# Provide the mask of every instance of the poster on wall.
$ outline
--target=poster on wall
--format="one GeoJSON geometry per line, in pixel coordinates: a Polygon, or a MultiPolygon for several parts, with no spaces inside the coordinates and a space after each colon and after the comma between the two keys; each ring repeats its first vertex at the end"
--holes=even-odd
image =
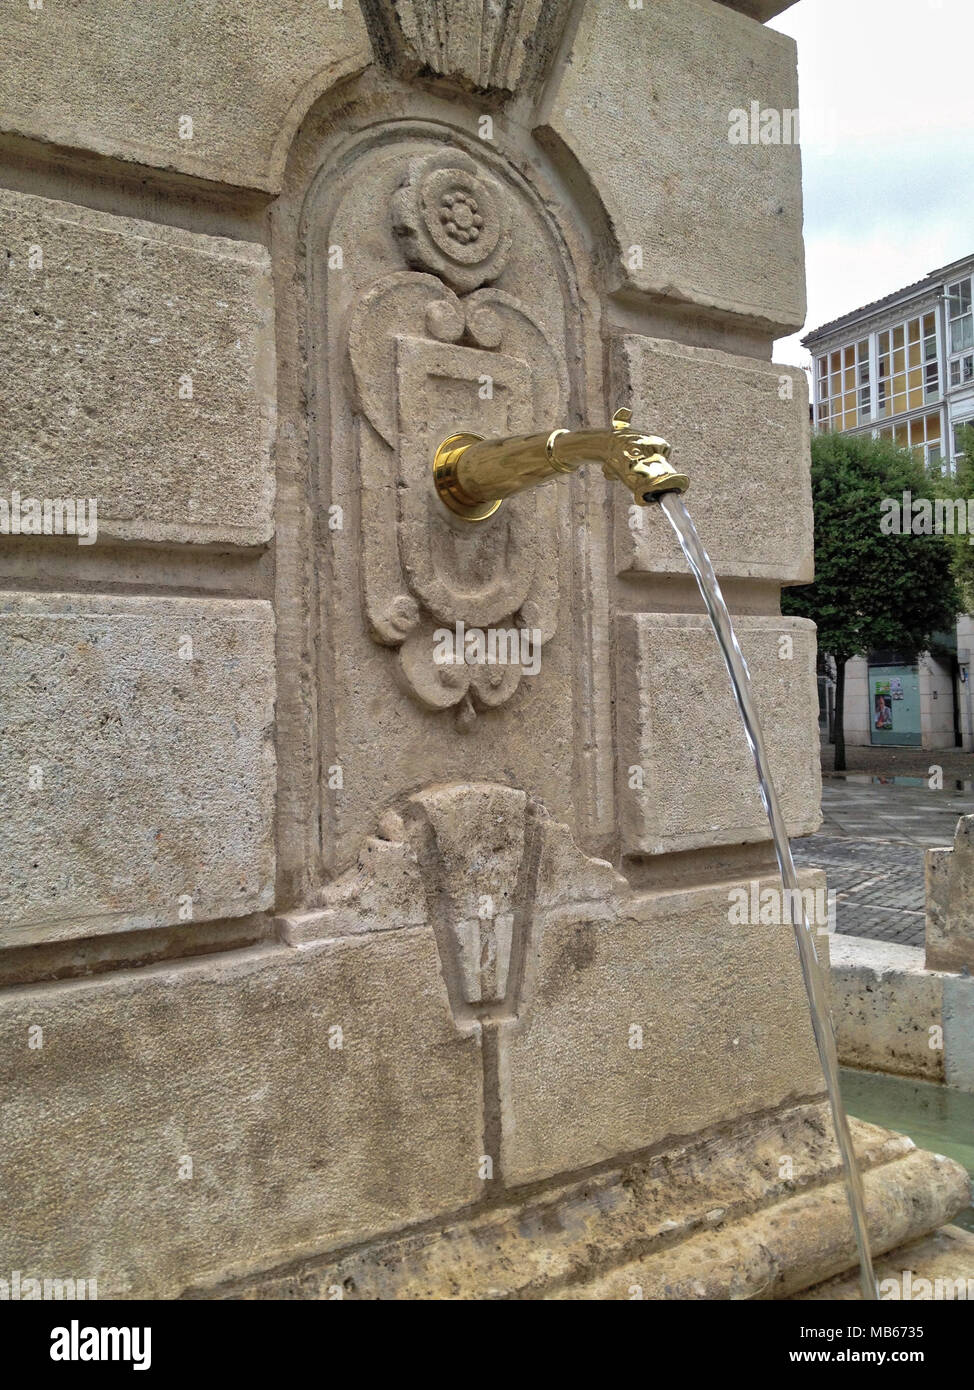
{"type": "Polygon", "coordinates": [[[898,678],[891,678],[890,683],[890,692],[892,700],[901,700],[904,698],[902,681],[898,678]]]}
{"type": "Polygon", "coordinates": [[[874,728],[883,731],[893,731],[892,699],[897,697],[891,689],[892,685],[900,686],[899,698],[902,698],[902,685],[898,680],[876,681],[874,688],[874,728]]]}

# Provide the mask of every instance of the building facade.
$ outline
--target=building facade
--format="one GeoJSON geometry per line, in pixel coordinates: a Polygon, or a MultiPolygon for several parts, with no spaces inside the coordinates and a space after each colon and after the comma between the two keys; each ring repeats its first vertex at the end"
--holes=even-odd
{"type": "Polygon", "coordinates": [[[972,309],[973,255],[931,273],[925,279],[843,316],[802,339],[813,356],[814,422],[817,430],[868,433],[915,450],[925,464],[953,468],[958,453],[957,432],[962,425],[974,423],[974,313],[972,309]]]}
{"type": "MultiPolygon", "coordinates": [[[[954,472],[960,452],[959,430],[974,423],[974,258],[973,254],[930,273],[926,278],[828,323],[802,339],[813,356],[813,419],[816,430],[873,435],[912,450],[925,466],[954,472]]],[[[924,653],[916,660],[904,660],[896,653],[877,653],[848,662],[845,725],[846,741],[853,744],[886,744],[929,748],[974,747],[969,680],[971,622],[965,617],[938,653],[924,653]]]]}

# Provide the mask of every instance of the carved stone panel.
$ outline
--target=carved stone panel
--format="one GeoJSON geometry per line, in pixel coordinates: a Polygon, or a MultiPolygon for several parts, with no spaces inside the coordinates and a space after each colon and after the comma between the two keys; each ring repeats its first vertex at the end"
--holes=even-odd
{"type": "MultiPolygon", "coordinates": [[[[665,893],[633,893],[608,861],[587,856],[538,801],[511,787],[479,782],[424,786],[382,817],[362,848],[357,866],[329,885],[322,908],[282,920],[285,940],[310,952],[369,933],[370,947],[396,936],[412,938],[431,928],[453,1020],[459,1033],[478,1040],[483,1064],[484,1152],[493,1158],[492,1182],[513,1186],[576,1170],[716,1124],[821,1090],[821,1076],[790,926],[754,923],[727,928],[728,883],[700,884],[665,893]],[[670,1079],[684,1067],[677,1090],[670,1079]]],[[[803,874],[802,887],[822,887],[820,873],[803,874]]],[[[774,879],[757,880],[760,891],[774,879]]]]}
{"type": "Polygon", "coordinates": [[[540,82],[551,62],[570,12],[571,0],[492,0],[489,5],[480,0],[362,0],[362,9],[377,57],[391,68],[406,75],[419,71],[434,73],[480,90],[521,91],[540,82]]]}
{"type": "Polygon", "coordinates": [[[471,526],[445,510],[431,483],[435,448],[451,433],[510,434],[575,422],[567,364],[577,359],[578,298],[559,233],[529,187],[490,151],[474,152],[434,128],[402,122],[365,133],[335,171],[325,170],[305,204],[307,316],[318,532],[314,565],[318,587],[319,717],[323,859],[330,869],[349,863],[379,806],[431,780],[472,777],[505,780],[540,797],[571,824],[577,824],[572,803],[574,747],[593,683],[583,669],[591,653],[574,653],[571,596],[575,567],[570,515],[580,478],[508,499],[491,519],[471,526]],[[456,630],[513,634],[507,661],[444,663],[436,643],[456,630]],[[507,733],[484,721],[509,719],[507,733]]]}
{"type": "Polygon", "coordinates": [[[281,916],[277,921],[288,945],[305,948],[323,940],[431,927],[436,939],[443,979],[455,1023],[461,1031],[478,1031],[480,1026],[514,1020],[530,1009],[535,961],[546,926],[581,915],[587,919],[613,918],[627,885],[607,861],[584,855],[565,826],[550,817],[545,806],[521,790],[491,782],[451,782],[426,786],[382,814],[360,848],[356,865],[328,885],[317,908],[281,916]]]}
{"type": "MultiPolygon", "coordinates": [[[[502,272],[511,245],[509,197],[464,154],[453,151],[410,161],[405,179],[392,198],[392,226],[405,259],[423,271],[394,271],[369,288],[352,310],[347,344],[357,406],[382,442],[395,452],[394,465],[379,444],[374,468],[383,479],[395,468],[396,497],[380,486],[362,498],[362,548],[373,553],[396,535],[400,563],[394,586],[388,587],[388,567],[365,567],[364,595],[370,630],[377,641],[401,648],[399,674],[412,694],[431,710],[463,704],[466,724],[479,708],[503,704],[518,686],[518,669],[435,667],[433,631],[441,627],[527,626],[520,609],[530,600],[546,609],[543,577],[536,575],[539,511],[547,525],[555,525],[550,497],[522,499],[487,526],[456,525],[430,490],[431,458],[440,440],[464,427],[485,435],[527,432],[535,419],[558,419],[567,397],[563,358],[525,302],[498,290],[478,288],[502,272]]],[[[544,640],[553,635],[556,621],[546,612],[544,640]]]]}

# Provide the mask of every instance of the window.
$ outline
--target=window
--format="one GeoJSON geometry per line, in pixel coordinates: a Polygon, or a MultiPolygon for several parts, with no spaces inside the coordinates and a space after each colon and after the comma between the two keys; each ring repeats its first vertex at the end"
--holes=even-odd
{"type": "Polygon", "coordinates": [[[966,354],[968,355],[956,358],[950,362],[950,383],[952,387],[962,386],[974,380],[974,354],[966,354]]]}
{"type": "Polygon", "coordinates": [[[953,430],[953,441],[954,455],[955,459],[965,456],[964,451],[960,448],[959,439],[959,434],[960,430],[966,427],[974,427],[974,416],[956,423],[953,430]]]}
{"type": "Polygon", "coordinates": [[[869,340],[865,340],[832,352],[817,359],[817,376],[818,396],[817,423],[820,429],[839,431],[853,429],[871,419],[871,386],[869,340]]]}
{"type": "Polygon", "coordinates": [[[912,450],[920,463],[927,467],[936,466],[942,463],[943,453],[941,422],[940,412],[938,411],[899,424],[882,429],[878,433],[878,437],[893,442],[900,448],[912,450]]]}
{"type": "Polygon", "coordinates": [[[952,354],[974,347],[974,316],[972,316],[972,288],[971,279],[967,278],[947,287],[950,323],[950,350],[952,354]]]}
{"type": "Polygon", "coordinates": [[[816,423],[820,429],[827,432],[830,427],[830,376],[829,372],[830,360],[827,354],[817,358],[817,371],[816,394],[817,403],[816,412],[816,423]]]}
{"type": "Polygon", "coordinates": [[[937,357],[936,316],[932,313],[924,315],[923,324],[924,397],[924,403],[927,404],[939,398],[940,390],[940,381],[937,357]]]}
{"type": "Polygon", "coordinates": [[[902,326],[893,330],[892,335],[893,350],[892,355],[892,380],[891,387],[892,397],[890,414],[898,414],[907,410],[906,379],[905,331],[902,326]]]}
{"type": "Polygon", "coordinates": [[[869,343],[868,339],[862,341],[857,345],[856,372],[856,379],[858,387],[858,423],[867,422],[871,417],[871,395],[870,376],[869,343]]]}
{"type": "Polygon", "coordinates": [[[941,457],[941,420],[939,411],[910,421],[909,426],[909,444],[917,459],[926,466],[936,462],[941,457]]]}
{"type": "Polygon", "coordinates": [[[883,418],[898,415],[938,401],[941,391],[935,312],[929,312],[877,335],[877,416],[883,418]]]}
{"type": "Polygon", "coordinates": [[[890,331],[878,334],[878,372],[877,395],[877,412],[880,417],[885,417],[892,413],[890,383],[890,331]]]}

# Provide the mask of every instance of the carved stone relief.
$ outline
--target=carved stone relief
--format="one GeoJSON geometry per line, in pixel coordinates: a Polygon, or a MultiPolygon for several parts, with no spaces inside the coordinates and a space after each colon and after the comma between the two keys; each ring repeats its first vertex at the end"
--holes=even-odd
{"type": "Polygon", "coordinates": [[[322,859],[331,872],[352,863],[377,809],[432,781],[501,780],[537,796],[578,833],[577,805],[586,813],[594,766],[604,767],[609,750],[593,731],[599,675],[592,672],[593,644],[579,649],[593,547],[578,540],[590,505],[578,478],[507,499],[489,520],[472,525],[446,511],[431,482],[436,447],[451,433],[515,434],[578,421],[590,408],[581,404],[580,309],[573,268],[546,205],[505,160],[430,122],[390,121],[355,136],[312,185],[304,206],[302,239],[311,427],[311,501],[317,528],[313,560],[316,644],[322,859]],[[508,649],[507,661],[442,664],[435,635],[462,630],[530,631],[532,659],[508,649]],[[579,782],[579,744],[587,749],[579,782]]]}
{"type": "Polygon", "coordinates": [[[524,93],[541,82],[552,59],[570,10],[571,0],[494,0],[487,6],[480,0],[362,0],[362,9],[377,57],[387,66],[405,75],[421,72],[433,73],[481,90],[524,93]]]}
{"type": "Polygon", "coordinates": [[[299,948],[321,938],[432,926],[451,1009],[457,1026],[466,1031],[480,1023],[516,1020],[530,1007],[533,967],[547,920],[614,918],[627,886],[607,862],[582,854],[566,826],[550,818],[545,807],[521,790],[486,782],[431,785],[407,798],[397,809],[387,810],[360,850],[357,865],[330,885],[320,908],[279,918],[286,941],[299,948]]]}
{"type": "Polygon", "coordinates": [[[558,618],[550,578],[538,572],[538,527],[545,500],[521,499],[486,523],[472,527],[447,515],[430,488],[431,457],[440,440],[472,420],[479,432],[518,433],[530,430],[535,419],[560,419],[568,393],[563,357],[534,313],[519,297],[491,287],[504,270],[512,239],[510,196],[468,156],[452,149],[411,160],[392,200],[391,223],[404,260],[416,269],[392,271],[369,287],[351,310],[348,349],[357,408],[372,430],[359,430],[365,611],[373,639],[399,649],[398,678],[428,709],[441,710],[463,704],[460,728],[468,727],[478,711],[506,703],[522,677],[518,665],[436,665],[433,632],[442,628],[528,627],[540,630],[542,644],[554,635],[558,618]],[[396,489],[368,484],[395,473],[396,489]],[[398,565],[387,552],[396,537],[398,565]]]}

